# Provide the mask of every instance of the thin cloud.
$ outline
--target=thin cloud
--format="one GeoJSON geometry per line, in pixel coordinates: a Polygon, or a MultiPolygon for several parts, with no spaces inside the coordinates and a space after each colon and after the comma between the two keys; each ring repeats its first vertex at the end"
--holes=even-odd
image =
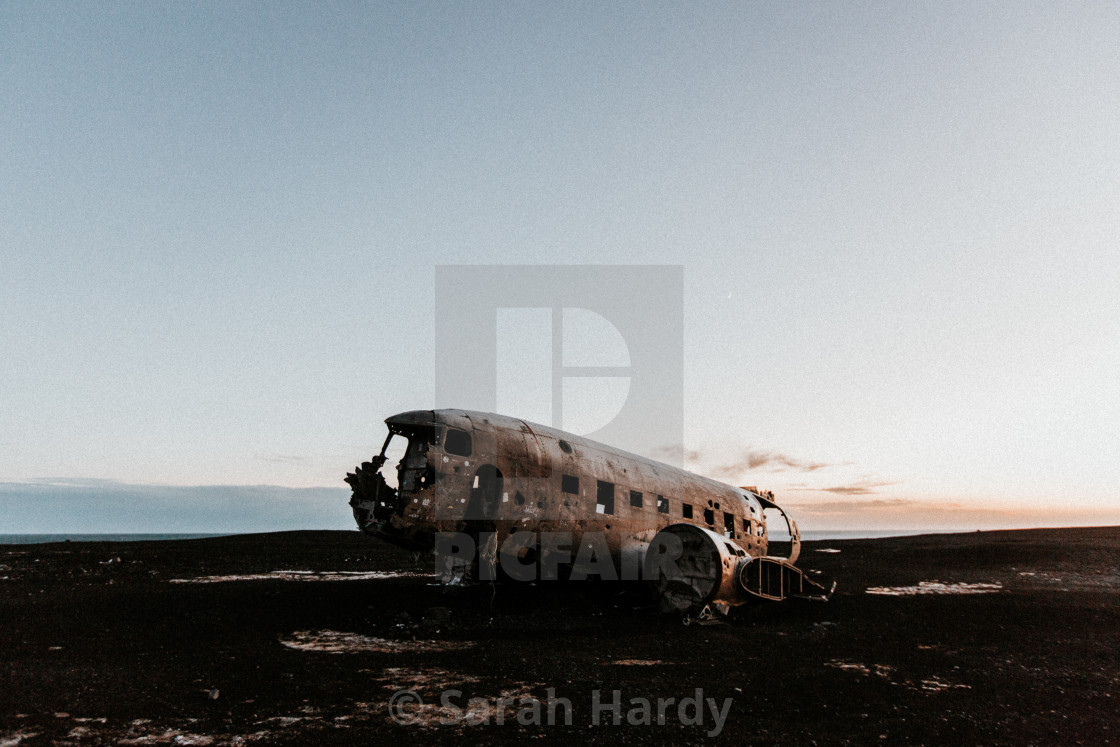
{"type": "Polygon", "coordinates": [[[32,485],[55,486],[100,487],[109,487],[122,484],[117,480],[105,478],[83,478],[61,477],[46,477],[42,478],[31,478],[27,480],[5,482],[4,485],[32,485]]]}
{"type": "Polygon", "coordinates": [[[682,459],[686,463],[698,462],[700,457],[699,451],[684,449],[679,445],[667,445],[654,448],[650,453],[651,457],[657,459],[670,462],[677,459],[682,459]]]}
{"type": "MultiPolygon", "coordinates": [[[[811,473],[819,470],[838,465],[833,463],[811,461],[798,458],[782,452],[765,450],[749,449],[743,452],[739,459],[733,462],[705,467],[705,472],[717,477],[728,478],[739,477],[750,471],[763,470],[774,472],[794,472],[811,473]]],[[[697,451],[686,452],[686,460],[693,463],[702,463],[703,459],[697,451]]]]}
{"type": "MultiPolygon", "coordinates": [[[[789,505],[800,514],[818,515],[851,514],[869,511],[920,509],[930,509],[930,503],[906,499],[881,499],[842,501],[799,502],[789,505]]],[[[947,508],[960,507],[957,503],[941,503],[939,507],[947,508]]]]}
{"type": "Polygon", "coordinates": [[[721,464],[711,464],[701,451],[690,449],[682,449],[678,446],[664,446],[653,450],[653,457],[663,459],[682,458],[684,463],[694,470],[716,478],[737,479],[748,472],[761,469],[771,472],[801,472],[808,473],[834,466],[842,466],[850,463],[835,463],[818,462],[801,459],[779,451],[752,449],[744,450],[737,460],[721,464]]]}
{"type": "Polygon", "coordinates": [[[881,481],[872,481],[864,479],[850,484],[819,488],[794,488],[797,490],[815,492],[825,492],[838,495],[857,496],[873,495],[877,494],[879,488],[897,485],[897,482],[881,481]]]}
{"type": "Polygon", "coordinates": [[[271,455],[259,456],[258,459],[264,461],[272,463],[296,464],[303,465],[310,463],[310,457],[305,456],[285,455],[280,455],[271,455]]]}

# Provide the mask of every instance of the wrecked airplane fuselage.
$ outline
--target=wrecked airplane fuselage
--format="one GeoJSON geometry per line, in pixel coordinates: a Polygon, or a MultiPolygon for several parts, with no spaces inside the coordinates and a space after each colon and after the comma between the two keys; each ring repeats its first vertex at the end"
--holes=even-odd
{"type": "Polygon", "coordinates": [[[515,549],[517,563],[566,568],[572,577],[639,578],[626,573],[637,570],[658,588],[662,609],[690,613],[709,607],[724,610],[753,600],[798,597],[825,599],[829,593],[795,566],[801,546],[797,525],[773,500],[773,495],[750,488],[737,488],[556,429],[497,414],[458,410],[409,411],[386,419],[390,431],[380,454],[347,475],[355,519],[361,531],[418,550],[434,550],[442,537],[467,536],[479,556],[469,568],[460,563],[460,575],[486,576],[487,562],[494,567],[498,547],[515,549]],[[766,515],[769,510],[789,529],[788,553],[773,556],[766,515]],[[392,445],[400,456],[393,470],[386,469],[392,445]]]}

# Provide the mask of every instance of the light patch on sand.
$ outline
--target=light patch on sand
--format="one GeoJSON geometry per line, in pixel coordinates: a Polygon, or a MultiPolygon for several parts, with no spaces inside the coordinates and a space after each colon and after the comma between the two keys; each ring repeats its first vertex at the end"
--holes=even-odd
{"type": "Polygon", "coordinates": [[[496,695],[476,691],[469,686],[479,682],[479,678],[438,668],[415,669],[410,667],[387,667],[373,677],[387,694],[408,690],[422,696],[422,703],[409,703],[403,712],[397,712],[398,721],[394,720],[388,699],[368,702],[360,701],[353,704],[355,711],[351,716],[335,717],[335,721],[355,719],[382,718],[423,728],[478,725],[497,722],[516,723],[517,712],[522,706],[522,700],[541,703],[542,710],[547,707],[547,697],[539,694],[546,684],[517,682],[511,683],[496,695]],[[442,705],[441,698],[447,691],[460,689],[459,695],[452,695],[449,706],[442,705]]]}
{"type": "Polygon", "coordinates": [[[314,716],[275,716],[254,722],[258,725],[268,724],[283,727],[287,727],[292,726],[306,720],[322,720],[318,717],[314,716]]]}
{"type": "Polygon", "coordinates": [[[848,670],[857,671],[863,674],[870,674],[867,665],[857,663],[834,661],[826,662],[826,666],[843,670],[848,670]]]}
{"type": "Polygon", "coordinates": [[[892,677],[894,670],[893,666],[881,664],[868,665],[860,663],[833,660],[826,662],[826,666],[842,670],[855,672],[868,678],[873,675],[886,680],[891,684],[928,694],[951,689],[972,689],[969,685],[951,683],[934,676],[922,680],[917,684],[908,679],[896,680],[892,677]]]}
{"type": "Polygon", "coordinates": [[[665,662],[658,660],[628,659],[620,659],[613,661],[607,663],[611,665],[628,666],[655,666],[664,664],[665,662]]]}
{"type": "Polygon", "coordinates": [[[440,652],[459,650],[469,647],[474,644],[450,641],[395,640],[329,630],[318,631],[297,631],[288,639],[281,639],[280,643],[289,648],[304,651],[336,654],[351,653],[407,653],[440,652]]]}
{"type": "MultiPolygon", "coordinates": [[[[214,744],[216,740],[214,736],[190,733],[168,728],[157,734],[146,734],[115,739],[115,743],[127,745],[138,745],[169,744],[205,746],[214,744]]],[[[230,742],[223,739],[224,744],[230,742]]]]}
{"type": "MultiPolygon", "coordinates": [[[[192,731],[193,727],[188,725],[199,719],[189,718],[178,724],[158,723],[150,719],[137,719],[130,722],[125,731],[118,727],[106,726],[106,718],[74,719],[91,725],[74,727],[67,736],[78,741],[128,745],[195,745],[201,747],[213,745],[234,745],[274,740],[274,732],[267,730],[259,730],[253,733],[240,735],[227,733],[212,734],[202,734],[192,731]]],[[[280,716],[256,722],[284,726],[294,725],[301,722],[322,721],[321,717],[311,716],[292,717],[280,716]]],[[[21,733],[0,738],[0,747],[16,746],[19,741],[9,742],[3,740],[10,738],[30,738],[38,735],[21,733]]]]}
{"type": "Polygon", "coordinates": [[[838,660],[833,660],[826,662],[826,666],[847,671],[855,671],[865,676],[869,676],[873,674],[884,679],[889,679],[893,669],[892,665],[878,664],[867,665],[862,663],[846,662],[838,660]]]}
{"type": "Polygon", "coordinates": [[[376,681],[383,683],[385,687],[392,687],[395,691],[404,688],[415,690],[445,690],[455,686],[475,683],[479,681],[477,677],[455,673],[440,668],[416,669],[397,667],[389,667],[382,670],[380,676],[374,677],[376,681]]]}
{"type": "Polygon", "coordinates": [[[1017,576],[1026,583],[1037,582],[1058,591],[1100,591],[1113,592],[1120,591],[1120,573],[1085,573],[1067,570],[1054,572],[1046,571],[1031,572],[1023,571],[1018,572],[1017,576]]]}
{"type": "Polygon", "coordinates": [[[1004,589],[1001,583],[944,583],[936,581],[922,581],[916,586],[882,587],[869,587],[865,592],[869,594],[895,596],[934,595],[965,595],[995,593],[1004,589]]]}
{"type": "MultiPolygon", "coordinates": [[[[517,715],[524,701],[529,704],[537,703],[544,718],[547,714],[547,699],[533,694],[531,687],[543,687],[542,683],[533,684],[515,683],[508,688],[502,689],[496,697],[478,693],[465,693],[451,701],[454,707],[441,706],[438,696],[425,698],[425,702],[408,708],[403,715],[409,725],[426,729],[450,726],[473,726],[502,723],[507,724],[517,724],[517,715]]],[[[387,701],[371,705],[374,712],[390,714],[390,703],[387,701]]],[[[387,715],[386,720],[395,723],[405,723],[387,715]]],[[[558,710],[559,718],[565,717],[562,708],[558,710]]]]}
{"type": "Polygon", "coordinates": [[[245,581],[345,581],[378,580],[398,578],[425,578],[431,575],[413,572],[355,571],[317,571],[295,570],[278,570],[260,574],[244,574],[220,575],[186,578],[169,579],[169,583],[187,583],[202,584],[245,581]]]}
{"type": "Polygon", "coordinates": [[[18,731],[10,734],[0,735],[0,747],[15,747],[21,743],[24,739],[31,739],[39,735],[37,732],[18,731]]]}
{"type": "Polygon", "coordinates": [[[918,689],[930,692],[938,692],[950,689],[971,689],[971,685],[957,684],[946,682],[936,677],[927,679],[923,679],[918,687],[912,689],[918,689]]]}

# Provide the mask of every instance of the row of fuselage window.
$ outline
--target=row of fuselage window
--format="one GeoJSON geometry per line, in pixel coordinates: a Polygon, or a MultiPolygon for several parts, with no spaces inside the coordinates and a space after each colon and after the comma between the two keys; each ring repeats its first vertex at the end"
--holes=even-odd
{"type": "MultiPolygon", "coordinates": [[[[610,515],[615,514],[615,484],[597,479],[596,502],[596,513],[610,515]]],[[[561,474],[561,490],[565,493],[579,495],[579,477],[565,474],[561,474]]],[[[736,534],[734,513],[723,512],[723,530],[731,536],[736,534]]],[[[629,490],[629,503],[631,508],[644,508],[644,495],[641,491],[629,490]]],[[[656,500],[657,512],[665,514],[670,514],[670,501],[662,495],[657,495],[656,500]]],[[[694,505],[681,501],[681,517],[687,519],[694,519],[694,505]]],[[[710,527],[715,528],[715,509],[708,508],[703,511],[706,524],[710,527]]],[[[742,531],[748,534],[752,531],[749,519],[745,518],[742,521],[742,531]]]]}

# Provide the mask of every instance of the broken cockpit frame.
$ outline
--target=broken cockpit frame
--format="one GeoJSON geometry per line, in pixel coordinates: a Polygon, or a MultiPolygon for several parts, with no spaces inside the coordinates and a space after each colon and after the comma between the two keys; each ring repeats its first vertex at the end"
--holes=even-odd
{"type": "Polygon", "coordinates": [[[364,533],[378,535],[383,533],[396,518],[399,522],[400,515],[415,494],[423,491],[435,482],[436,471],[429,463],[427,456],[430,445],[437,444],[440,432],[434,425],[405,422],[395,422],[391,419],[387,421],[389,432],[378,456],[362,464],[352,473],[348,473],[345,480],[352,488],[351,506],[358,526],[364,533]],[[406,443],[403,454],[394,468],[395,488],[385,478],[386,455],[394,439],[404,439],[406,443]]]}

